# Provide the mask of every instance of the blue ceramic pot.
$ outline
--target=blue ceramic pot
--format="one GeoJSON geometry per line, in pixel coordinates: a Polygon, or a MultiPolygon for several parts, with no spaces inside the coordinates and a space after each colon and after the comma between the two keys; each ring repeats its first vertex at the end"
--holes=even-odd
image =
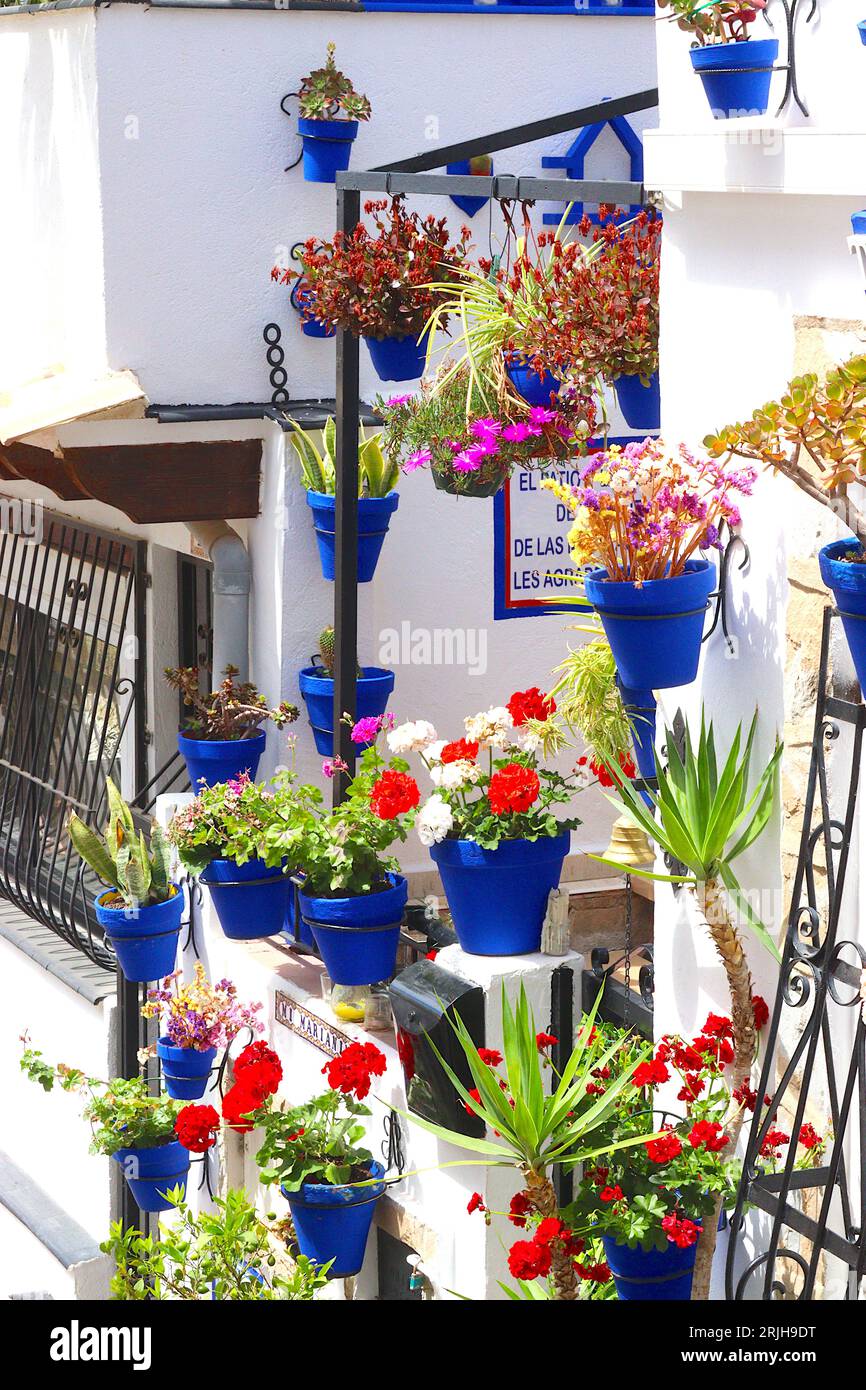
{"type": "Polygon", "coordinates": [[[298,1192],[282,1191],[289,1204],[300,1252],[320,1266],[333,1259],[327,1278],[345,1278],[356,1274],[361,1270],[376,1203],[384,1191],[384,1167],[374,1160],[370,1165],[370,1177],[381,1180],[366,1187],[304,1183],[298,1192]]]}
{"type": "Polygon", "coordinates": [[[653,1250],[646,1252],[640,1248],[632,1249],[615,1241],[612,1237],[604,1236],[603,1241],[606,1260],[614,1279],[618,1300],[623,1301],[686,1301],[690,1299],[696,1251],[696,1244],[683,1250],[671,1242],[665,1251],[653,1250]]]}
{"type": "MultiPolygon", "coordinates": [[[[306,704],[317,751],[324,757],[333,757],[333,713],[334,679],[322,674],[321,668],[309,667],[299,672],[299,688],[306,704]]],[[[362,667],[362,675],[357,678],[356,719],[383,715],[395,684],[395,674],[388,669],[362,667]]],[[[368,743],[356,745],[359,753],[372,744],[368,743]]]]}
{"type": "Polygon", "coordinates": [[[599,614],[622,684],[634,690],[666,689],[692,683],[697,674],[705,614],[716,582],[716,570],[707,560],[687,560],[684,574],[678,576],[646,581],[639,588],[629,581],[609,581],[605,569],[594,570],[585,580],[586,597],[599,614]]]}
{"type": "Polygon", "coordinates": [[[350,120],[324,120],[298,117],[298,130],[303,142],[303,168],[305,180],[333,184],[337,173],[349,167],[352,145],[358,133],[358,122],[350,120]]]}
{"type": "Polygon", "coordinates": [[[404,876],[388,875],[391,887],[383,891],[353,897],[318,898],[299,892],[301,917],[311,931],[328,973],[335,983],[345,985],[371,984],[391,977],[394,973],[399,932],[408,895],[408,885],[404,876]]]}
{"type": "MultiPolygon", "coordinates": [[[[370,582],[373,577],[392,515],[399,503],[399,494],[393,491],[383,498],[358,498],[358,583],[370,582]]],[[[307,502],[312,512],[323,577],[329,580],[335,579],[335,497],[308,489],[307,502]]]]}
{"type": "Polygon", "coordinates": [[[167,1094],[173,1099],[192,1101],[200,1099],[205,1093],[216,1054],[216,1048],[201,1050],[193,1048],[183,1048],[173,1045],[166,1035],[157,1040],[157,1054],[160,1060],[162,1077],[167,1094]]]}
{"type": "Polygon", "coordinates": [[[331,338],[336,336],[336,329],[332,328],[315,317],[311,309],[312,298],[308,291],[299,291],[294,302],[301,317],[302,332],[307,336],[318,338],[331,338]]]}
{"type": "Polygon", "coordinates": [[[819,554],[819,564],[822,580],[833,593],[835,604],[842,620],[843,627],[861,690],[866,691],[866,563],[845,561],[843,557],[853,552],[862,555],[864,549],[854,536],[823,546],[819,554]]]}
{"type": "MultiPolygon", "coordinates": [[[[472,217],[489,202],[489,197],[451,194],[451,200],[466,216],[472,217]]],[[[446,165],[446,173],[454,175],[462,175],[467,176],[472,173],[470,160],[466,159],[453,162],[446,165]]],[[[494,172],[492,160],[490,166],[490,174],[494,172]]]]}
{"type": "Polygon", "coordinates": [[[135,915],[129,915],[125,909],[102,906],[102,900],[115,890],[108,889],[99,894],[95,900],[96,917],[117,956],[118,962],[126,979],[132,982],[146,982],[163,979],[173,972],[184,904],[183,893],[178,890],[171,898],[160,904],[139,908],[135,915]]]}
{"type": "Polygon", "coordinates": [[[485,956],[510,956],[538,952],[549,892],[559,884],[562,866],[570,845],[570,832],[565,831],[556,836],[531,840],[503,840],[495,850],[483,849],[472,840],[448,839],[430,847],[430,854],[438,868],[460,946],[466,953],[485,956]]]}
{"type": "Polygon", "coordinates": [[[704,46],[691,49],[691,60],[694,69],[701,78],[710,107],[716,119],[767,113],[772,72],[779,50],[779,42],[775,37],[704,46]]]}
{"type": "Polygon", "coordinates": [[[858,29],[861,41],[866,46],[866,20],[865,20],[858,23],[858,29]]]}
{"type": "Polygon", "coordinates": [[[225,937],[234,940],[252,940],[276,935],[285,930],[290,911],[290,896],[293,890],[289,877],[277,867],[268,867],[261,859],[253,859],[242,865],[227,859],[213,859],[201,873],[200,880],[209,890],[225,937]]]}
{"type": "Polygon", "coordinates": [[[403,337],[393,337],[380,339],[364,336],[373,365],[380,379],[387,382],[394,381],[399,382],[419,379],[423,373],[426,361],[426,344],[411,335],[403,337]]]}
{"type": "Polygon", "coordinates": [[[648,387],[642,384],[638,375],[622,375],[616,379],[615,386],[619,407],[628,425],[633,429],[651,432],[660,430],[660,393],[659,376],[657,372],[652,375],[648,387]]]}
{"type": "Polygon", "coordinates": [[[618,681],[621,697],[630,723],[635,757],[641,777],[645,779],[655,778],[656,773],[655,750],[655,738],[657,705],[651,690],[633,690],[624,686],[618,681]]]}
{"type": "Polygon", "coordinates": [[[190,1163],[190,1152],[176,1140],[158,1147],[150,1148],[125,1148],[117,1150],[111,1157],[120,1165],[134,1199],[141,1210],[150,1213],[170,1210],[172,1205],[164,1196],[166,1191],[179,1185],[185,1189],[190,1163]]]}
{"type": "Polygon", "coordinates": [[[507,375],[518,392],[529,405],[551,407],[551,394],[558,395],[561,385],[560,381],[549,372],[545,372],[543,379],[531,366],[519,360],[515,360],[511,365],[506,364],[507,375]]]}
{"type": "Polygon", "coordinates": [[[249,773],[251,780],[255,780],[260,759],[265,747],[266,739],[265,731],[259,730],[250,737],[234,740],[221,740],[209,741],[178,734],[178,747],[185,760],[193,791],[199,791],[202,781],[208,788],[240,776],[245,771],[249,773]]]}

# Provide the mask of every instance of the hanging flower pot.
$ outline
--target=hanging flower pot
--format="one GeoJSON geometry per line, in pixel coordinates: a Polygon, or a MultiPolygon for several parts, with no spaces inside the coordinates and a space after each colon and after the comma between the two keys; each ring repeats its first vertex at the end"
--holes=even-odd
{"type": "Polygon", "coordinates": [[[400,382],[420,379],[424,371],[427,351],[426,344],[413,335],[381,338],[364,337],[376,372],[381,380],[400,382]]]}
{"type": "Polygon", "coordinates": [[[106,900],[119,896],[111,889],[105,890],[95,898],[96,917],[117,956],[118,962],[126,979],[132,982],[148,982],[166,977],[173,972],[184,904],[183,894],[177,887],[174,895],[161,903],[139,908],[134,912],[124,907],[108,906],[106,900]]]}
{"type": "Polygon", "coordinates": [[[350,162],[352,145],[358,135],[359,121],[347,120],[310,119],[298,116],[298,129],[303,145],[303,168],[305,181],[334,184],[337,172],[347,170],[350,162]]]}
{"type": "Polygon", "coordinates": [[[186,1048],[172,1045],[168,1036],[163,1036],[157,1040],[157,1054],[160,1060],[162,1077],[167,1094],[173,1099],[191,1101],[199,1099],[204,1095],[216,1055],[216,1047],[200,1050],[190,1047],[186,1048]]]}
{"type": "MultiPolygon", "coordinates": [[[[299,672],[299,686],[306,704],[317,751],[324,757],[332,757],[334,752],[333,729],[333,712],[334,680],[324,672],[323,667],[308,667],[299,672]]],[[[391,670],[369,667],[363,668],[356,685],[356,719],[383,715],[395,684],[395,676],[391,670]]],[[[372,744],[366,743],[356,745],[359,753],[372,744]]]]}
{"type": "Polygon", "coordinates": [[[453,496],[473,498],[488,498],[497,494],[503,487],[508,475],[506,470],[498,469],[490,477],[479,477],[472,473],[446,473],[434,467],[431,470],[435,489],[453,496]]]}
{"type": "Polygon", "coordinates": [[[866,20],[865,20],[858,23],[858,29],[861,41],[866,46],[866,20]]]}
{"type": "Polygon", "coordinates": [[[599,615],[623,685],[634,690],[664,689],[690,684],[697,675],[705,614],[716,582],[716,569],[706,560],[687,560],[684,573],[678,576],[644,581],[639,587],[630,581],[609,581],[605,569],[594,570],[585,580],[585,595],[599,615]]]}
{"type": "MultiPolygon", "coordinates": [[[[393,491],[382,498],[364,497],[358,499],[358,583],[372,581],[392,514],[399,504],[399,494],[393,491]]],[[[307,502],[312,512],[323,575],[324,579],[333,580],[335,576],[335,562],[336,500],[333,495],[307,490],[307,502]]]]}
{"type": "Polygon", "coordinates": [[[551,406],[551,395],[557,397],[562,383],[547,370],[543,378],[530,364],[519,358],[515,358],[511,364],[506,363],[506,372],[513,386],[526,402],[535,406],[551,406]]]}
{"type": "Polygon", "coordinates": [[[743,40],[738,42],[700,46],[690,50],[693,68],[701,78],[714,118],[722,119],[740,116],[764,114],[768,109],[771,78],[774,65],[778,57],[779,43],[776,38],[743,40]]]}
{"type": "Polygon", "coordinates": [[[656,773],[655,750],[655,738],[657,705],[651,690],[635,690],[627,688],[618,681],[622,701],[629,719],[636,761],[642,778],[647,779],[655,778],[656,773]]]}
{"type": "Polygon", "coordinates": [[[607,1263],[613,1276],[618,1300],[623,1301],[657,1301],[690,1300],[693,1274],[697,1245],[682,1249],[671,1242],[664,1251],[655,1249],[648,1252],[639,1247],[632,1249],[608,1236],[603,1236],[603,1244],[607,1263]]]}
{"type": "Polygon", "coordinates": [[[854,666],[862,690],[866,692],[866,566],[863,548],[858,540],[853,536],[823,547],[819,553],[819,564],[822,580],[833,593],[835,604],[840,615],[854,666]],[[843,557],[853,554],[862,558],[852,561],[843,557]]]}
{"type": "Polygon", "coordinates": [[[382,891],[350,897],[317,898],[299,892],[301,918],[310,929],[329,975],[335,983],[346,985],[372,984],[390,978],[394,972],[400,927],[408,895],[408,884],[403,876],[389,874],[390,887],[382,891]]]}
{"type": "Polygon", "coordinates": [[[655,371],[649,381],[649,385],[644,385],[637,374],[622,375],[616,378],[615,387],[619,407],[627,423],[631,428],[648,432],[657,431],[660,427],[660,397],[659,374],[655,371]]]}
{"type": "Polygon", "coordinates": [[[150,1213],[170,1210],[172,1205],[163,1194],[180,1184],[184,1191],[190,1164],[190,1152],[176,1140],[158,1147],[146,1148],[123,1148],[115,1151],[112,1157],[120,1165],[134,1199],[141,1210],[150,1213]]]}
{"type": "Polygon", "coordinates": [[[210,861],[199,877],[208,888],[224,935],[231,940],[250,940],[274,936],[287,929],[290,909],[291,880],[279,867],[269,867],[261,859],[252,859],[241,865],[232,860],[215,858],[210,861]]]}
{"type": "Polygon", "coordinates": [[[251,780],[255,780],[260,759],[266,744],[266,736],[263,730],[258,730],[249,737],[230,740],[211,740],[194,738],[178,733],[178,748],[184,758],[193,789],[197,790],[202,782],[209,787],[214,786],[240,776],[244,772],[248,772],[251,780]]]}
{"type": "Polygon", "coordinates": [[[302,332],[307,336],[324,339],[336,337],[336,329],[316,318],[313,311],[312,302],[312,297],[309,292],[297,288],[301,282],[297,282],[296,288],[297,293],[292,296],[295,305],[301,317],[301,324],[302,332]]]}
{"type": "Polygon", "coordinates": [[[373,1160],[369,1166],[369,1177],[379,1180],[369,1186],[333,1186],[326,1184],[304,1183],[297,1192],[282,1191],[289,1204],[300,1252],[319,1266],[334,1261],[327,1275],[330,1279],[351,1277],[361,1270],[376,1203],[384,1191],[384,1167],[373,1160]]]}
{"type": "Polygon", "coordinates": [[[439,871],[460,946],[469,954],[491,956],[525,955],[539,950],[549,892],[557,887],[570,842],[570,832],[534,840],[502,840],[495,850],[483,849],[473,840],[446,839],[430,847],[430,854],[439,871]]]}

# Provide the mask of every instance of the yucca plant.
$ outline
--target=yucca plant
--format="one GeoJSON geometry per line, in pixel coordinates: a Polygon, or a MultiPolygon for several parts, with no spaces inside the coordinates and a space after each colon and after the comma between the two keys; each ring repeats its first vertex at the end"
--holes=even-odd
{"type": "MultiPolygon", "coordinates": [[[[751,976],[740,932],[740,922],[744,920],[764,946],[779,960],[779,952],[768,931],[752,909],[731,864],[755,842],[767,826],[779,798],[780,742],[750,791],[750,766],[757,726],[757,711],[744,741],[739,725],[720,773],[712,723],[708,727],[703,717],[697,747],[686,724],[683,752],[678,749],[675,732],[666,730],[667,767],[657,767],[657,792],[649,794],[652,804],[648,807],[614,762],[607,764],[628,817],[677,865],[676,879],[694,893],[700,919],[707,927],[725,971],[731,996],[734,1050],[732,1090],[749,1079],[757,1047],[751,976]]],[[[707,1298],[719,1209],[704,1222],[696,1261],[692,1298],[707,1298]]],[[[735,1105],[725,1120],[732,1150],[742,1126],[743,1108],[735,1105]]],[[[649,877],[664,877],[639,868],[614,865],[622,871],[649,877]]]]}
{"type": "MultiPolygon", "coordinates": [[[[329,417],[322,432],[324,449],[320,451],[309,433],[294,420],[290,420],[292,427],[291,440],[300,461],[304,485],[309,489],[330,496],[336,495],[336,429],[334,417],[329,417]]],[[[387,496],[395,487],[399,478],[399,464],[386,459],[381,448],[381,432],[366,437],[362,424],[360,428],[361,440],[358,453],[359,473],[359,496],[378,498],[387,496]]]]}
{"type": "Polygon", "coordinates": [[[70,817],[68,827],[71,840],[78,854],[106,885],[120,895],[126,907],[135,909],[165,902],[177,892],[171,881],[169,849],[161,827],[154,822],[151,829],[149,846],[142,831],[137,830],[129,807],[110,778],[105,778],[109,807],[109,821],[102,839],[75,814],[70,817]]]}
{"type": "MultiPolygon", "coordinates": [[[[477,1153],[481,1165],[514,1167],[521,1173],[532,1209],[542,1218],[555,1216],[559,1207],[550,1173],[556,1165],[568,1168],[613,1149],[645,1142],[649,1133],[622,1143],[593,1147],[592,1137],[609,1119],[619,1092],[629,1085],[633,1070],[652,1050],[646,1047],[597,1100],[588,1090],[594,1070],[603,1069],[620,1046],[619,1039],[606,1049],[599,1048],[593,1026],[601,995],[584,1020],[572,1052],[560,1075],[553,1072],[554,1089],[548,1094],[545,1085],[547,1035],[537,1033],[534,1017],[521,982],[516,1008],[512,1009],[503,984],[501,997],[503,1050],[500,1063],[484,1060],[459,1015],[450,1022],[468,1064],[474,1087],[468,1091],[431,1040],[432,1048],[463,1104],[495,1133],[495,1139],[468,1136],[404,1111],[411,1122],[459,1148],[477,1153]]],[[[552,1272],[557,1299],[575,1300],[580,1282],[573,1261],[561,1242],[552,1242],[552,1272]]]]}

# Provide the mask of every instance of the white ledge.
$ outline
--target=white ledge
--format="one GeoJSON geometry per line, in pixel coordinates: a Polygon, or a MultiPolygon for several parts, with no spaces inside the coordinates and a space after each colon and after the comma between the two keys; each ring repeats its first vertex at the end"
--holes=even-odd
{"type": "Polygon", "coordinates": [[[645,172],[644,179],[647,189],[659,192],[725,192],[856,197],[866,197],[866,132],[838,132],[808,127],[786,128],[764,117],[730,119],[702,130],[651,130],[644,133],[645,172]]]}

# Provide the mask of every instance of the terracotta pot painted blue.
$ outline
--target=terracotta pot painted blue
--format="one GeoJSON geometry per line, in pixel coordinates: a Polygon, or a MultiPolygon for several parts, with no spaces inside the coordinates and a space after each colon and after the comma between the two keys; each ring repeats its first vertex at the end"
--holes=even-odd
{"type": "Polygon", "coordinates": [[[774,37],[698,47],[690,50],[693,68],[701,78],[710,107],[716,120],[738,116],[762,114],[767,112],[772,73],[779,51],[779,42],[774,37]]]}
{"type": "Polygon", "coordinates": [[[129,915],[125,909],[102,906],[102,899],[115,891],[107,888],[95,898],[96,917],[117,956],[117,960],[126,979],[132,982],[146,982],[162,979],[173,972],[184,905],[183,893],[179,891],[163,903],[139,908],[134,915],[129,915]]]}
{"type": "Polygon", "coordinates": [[[260,759],[266,745],[266,736],[263,730],[259,730],[250,737],[234,740],[204,740],[178,734],[178,747],[185,760],[193,790],[199,790],[202,782],[209,788],[248,772],[251,780],[255,780],[260,759]]]}
{"type": "Polygon", "coordinates": [[[641,777],[648,779],[654,778],[656,774],[655,749],[654,744],[655,738],[657,705],[651,690],[635,690],[627,688],[618,681],[621,696],[631,727],[635,757],[641,777]]]}
{"type": "Polygon", "coordinates": [[[632,429],[650,432],[660,430],[660,389],[658,372],[652,375],[648,386],[643,385],[638,375],[622,375],[615,380],[615,387],[619,406],[625,420],[632,429]]]}
{"type": "Polygon", "coordinates": [[[862,235],[866,234],[866,210],[862,210],[852,215],[851,219],[852,231],[855,235],[862,235]]]}
{"type": "Polygon", "coordinates": [[[866,20],[865,20],[858,23],[858,29],[861,41],[866,46],[866,20]]]}
{"type": "Polygon", "coordinates": [[[162,1146],[150,1148],[125,1148],[117,1150],[112,1156],[120,1165],[135,1201],[141,1210],[149,1213],[170,1210],[172,1205],[164,1196],[166,1191],[179,1185],[185,1190],[190,1163],[190,1152],[176,1140],[162,1146]]]}
{"type": "Polygon", "coordinates": [[[380,339],[364,336],[373,365],[380,379],[387,382],[393,381],[400,382],[420,379],[425,369],[427,346],[413,335],[380,339]]]}
{"type": "MultiPolygon", "coordinates": [[[[452,194],[450,199],[467,217],[474,217],[477,212],[489,202],[489,196],[476,196],[452,194]]],[[[467,176],[472,174],[470,159],[449,162],[446,166],[446,174],[467,176]]],[[[489,177],[495,171],[491,160],[489,177]]]]}
{"type": "Polygon", "coordinates": [[[356,1274],[361,1270],[376,1203],[384,1191],[384,1167],[374,1160],[370,1165],[370,1177],[381,1180],[367,1187],[305,1183],[298,1192],[287,1192],[285,1188],[281,1189],[289,1204],[300,1252],[319,1266],[333,1260],[327,1278],[345,1278],[356,1274]]]}
{"type": "Polygon", "coordinates": [[[172,1044],[168,1036],[163,1036],[157,1040],[157,1049],[165,1091],[173,1099],[192,1101],[200,1099],[205,1093],[216,1055],[216,1048],[201,1050],[193,1048],[182,1048],[172,1044]]]}
{"type": "Polygon", "coordinates": [[[302,332],[307,336],[318,338],[332,338],[336,336],[336,330],[315,317],[312,310],[312,298],[308,291],[299,291],[295,299],[296,306],[301,316],[301,322],[302,332]]]}
{"type": "MultiPolygon", "coordinates": [[[[333,713],[334,679],[321,673],[323,668],[309,667],[299,672],[299,687],[306,705],[317,751],[324,757],[333,757],[333,713]]],[[[357,678],[356,719],[383,715],[395,684],[394,672],[386,669],[369,667],[362,669],[362,675],[357,678]]],[[[368,743],[356,745],[359,753],[372,744],[368,743]]]]}
{"type": "Polygon", "coordinates": [[[303,141],[303,168],[305,181],[334,184],[336,173],[349,167],[352,145],[358,133],[358,122],[350,120],[325,120],[298,117],[298,131],[303,141]]]}
{"type": "Polygon", "coordinates": [[[612,1272],[618,1299],[622,1301],[686,1301],[690,1298],[697,1245],[681,1249],[671,1242],[665,1251],[654,1250],[646,1252],[640,1248],[632,1249],[615,1241],[612,1237],[604,1236],[603,1241],[606,1261],[612,1272]]]}
{"type": "Polygon", "coordinates": [[[391,887],[383,891],[353,897],[318,898],[298,893],[302,918],[311,931],[328,973],[335,983],[346,985],[372,984],[390,978],[394,973],[400,926],[408,896],[408,885],[404,876],[388,875],[391,887]]]}
{"type": "Polygon", "coordinates": [[[538,952],[549,892],[557,887],[570,843],[570,832],[565,831],[556,836],[531,840],[503,840],[495,850],[484,849],[471,840],[447,839],[429,849],[438,868],[460,946],[466,953],[485,956],[507,956],[538,952]]]}
{"type": "Polygon", "coordinates": [[[863,554],[863,548],[857,539],[852,536],[823,547],[819,553],[819,563],[822,580],[833,594],[836,607],[840,614],[847,641],[861,690],[866,692],[866,563],[853,563],[843,560],[844,556],[852,552],[863,554]]]}
{"type": "Polygon", "coordinates": [[[667,689],[692,683],[697,674],[705,614],[717,579],[715,568],[705,559],[687,561],[683,575],[647,581],[639,587],[628,581],[609,581],[605,569],[594,570],[585,580],[585,595],[598,613],[613,654],[618,674],[624,686],[637,690],[667,689]]]}
{"type": "MultiPolygon", "coordinates": [[[[370,582],[373,578],[392,515],[399,505],[399,494],[393,490],[383,498],[358,498],[358,583],[370,582]]],[[[312,512],[323,577],[328,580],[335,579],[335,497],[308,489],[307,501],[312,512]]]]}
{"type": "Polygon", "coordinates": [[[561,384],[559,380],[549,372],[545,372],[543,379],[530,365],[516,358],[512,364],[506,364],[507,375],[518,392],[529,405],[551,407],[551,394],[558,395],[561,384]]]}
{"type": "Polygon", "coordinates": [[[285,930],[290,910],[291,881],[279,867],[268,867],[261,859],[253,859],[242,865],[228,859],[212,859],[199,878],[209,889],[224,935],[231,940],[250,940],[274,936],[285,930]]]}

